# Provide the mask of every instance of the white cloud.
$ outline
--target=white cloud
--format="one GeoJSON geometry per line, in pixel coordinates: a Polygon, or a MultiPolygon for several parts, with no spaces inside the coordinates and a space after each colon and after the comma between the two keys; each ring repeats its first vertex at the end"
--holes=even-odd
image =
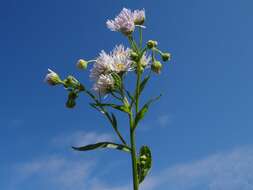
{"type": "Polygon", "coordinates": [[[182,164],[167,168],[156,176],[149,178],[144,185],[143,189],[148,190],[159,189],[159,187],[167,187],[168,189],[187,190],[199,189],[218,190],[253,190],[253,147],[241,147],[229,152],[225,152],[211,155],[201,160],[195,161],[190,163],[182,164]]]}
{"type": "Polygon", "coordinates": [[[90,174],[91,169],[94,163],[86,160],[72,160],[63,156],[59,157],[60,156],[52,156],[50,157],[46,157],[39,159],[35,159],[31,161],[23,163],[17,164],[15,168],[15,173],[13,177],[12,183],[12,187],[9,189],[23,189],[24,185],[29,184],[29,181],[33,181],[33,186],[39,186],[43,184],[48,189],[60,189],[64,190],[77,189],[84,189],[89,184],[84,183],[88,178],[90,174]]]}
{"type": "MultiPolygon", "coordinates": [[[[141,186],[141,189],[150,190],[163,190],[167,189],[186,190],[206,189],[211,190],[253,190],[253,147],[252,146],[248,147],[241,147],[228,152],[219,153],[211,155],[203,159],[183,164],[180,164],[166,168],[162,171],[154,175],[149,176],[141,186]]],[[[104,185],[100,181],[100,185],[91,190],[124,190],[131,189],[131,185],[127,185],[118,187],[112,187],[104,185]]]]}
{"type": "Polygon", "coordinates": [[[83,146],[89,144],[91,144],[103,141],[113,141],[114,139],[111,135],[107,133],[103,133],[99,134],[100,133],[92,132],[79,131],[69,134],[64,134],[57,137],[52,140],[52,142],[54,145],[61,146],[65,146],[63,147],[70,146],[83,146]]]}
{"type": "MultiPolygon", "coordinates": [[[[166,189],[187,190],[205,189],[212,190],[253,190],[253,146],[247,146],[243,147],[239,147],[230,151],[218,153],[210,155],[205,158],[186,163],[179,164],[165,168],[159,172],[151,172],[152,176],[148,176],[141,188],[147,190],[162,190],[166,189]]],[[[18,164],[11,179],[15,179],[12,190],[20,190],[32,180],[34,186],[44,184],[43,189],[51,190],[55,189],[68,190],[82,189],[97,190],[127,190],[132,189],[131,181],[125,185],[118,186],[114,186],[110,183],[114,183],[113,179],[108,178],[108,179],[97,178],[97,168],[94,162],[69,157],[65,155],[61,156],[54,156],[44,157],[40,159],[33,159],[32,161],[18,164]],[[109,183],[104,183],[108,180],[109,183]]],[[[110,135],[104,134],[77,132],[66,138],[63,135],[61,138],[57,138],[53,141],[59,143],[63,138],[69,143],[77,143],[86,144],[100,140],[109,140],[106,138],[111,138],[110,135]]],[[[110,169],[110,167],[103,167],[103,169],[110,169]]],[[[113,175],[108,176],[113,177],[113,175]]]]}
{"type": "Polygon", "coordinates": [[[166,127],[170,125],[173,119],[173,116],[170,114],[163,114],[159,116],[158,116],[157,120],[158,124],[162,127],[166,127]]]}

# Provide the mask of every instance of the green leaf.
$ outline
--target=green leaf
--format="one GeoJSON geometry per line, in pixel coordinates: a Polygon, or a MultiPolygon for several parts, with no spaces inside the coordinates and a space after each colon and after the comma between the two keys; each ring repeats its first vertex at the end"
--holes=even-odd
{"type": "Polygon", "coordinates": [[[147,76],[143,79],[143,80],[140,85],[140,94],[142,92],[145,86],[150,78],[150,75],[149,75],[147,76]]]}
{"type": "Polygon", "coordinates": [[[142,118],[146,115],[145,114],[148,110],[151,103],[157,100],[161,97],[161,95],[148,101],[141,109],[137,114],[135,118],[135,126],[137,126],[138,122],[142,119],[144,119],[142,118]]]}
{"type": "Polygon", "coordinates": [[[145,114],[148,110],[148,106],[146,103],[142,108],[137,114],[135,120],[135,126],[137,126],[138,122],[142,119],[144,119],[142,118],[146,115],[145,114]]]}
{"type": "Polygon", "coordinates": [[[99,103],[97,103],[93,105],[103,107],[108,106],[123,112],[130,113],[130,108],[128,106],[124,105],[109,104],[99,103]]]}
{"type": "Polygon", "coordinates": [[[114,128],[117,129],[117,120],[114,114],[112,112],[111,114],[112,122],[111,122],[114,128]]]}
{"type": "Polygon", "coordinates": [[[152,165],[152,157],[151,152],[148,146],[142,146],[140,150],[137,166],[138,171],[138,175],[139,183],[143,182],[149,171],[152,165]]]}
{"type": "Polygon", "coordinates": [[[100,143],[92,144],[80,147],[71,147],[75,150],[80,151],[87,151],[97,149],[105,148],[116,149],[127,152],[131,152],[131,150],[128,146],[114,143],[110,142],[98,142],[100,143]]]}

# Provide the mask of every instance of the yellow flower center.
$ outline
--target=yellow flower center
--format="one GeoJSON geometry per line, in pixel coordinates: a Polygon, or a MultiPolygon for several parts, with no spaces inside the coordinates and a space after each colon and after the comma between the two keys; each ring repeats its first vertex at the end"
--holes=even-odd
{"type": "Polygon", "coordinates": [[[124,64],[120,63],[116,64],[117,69],[121,71],[123,71],[125,68],[124,64]]]}

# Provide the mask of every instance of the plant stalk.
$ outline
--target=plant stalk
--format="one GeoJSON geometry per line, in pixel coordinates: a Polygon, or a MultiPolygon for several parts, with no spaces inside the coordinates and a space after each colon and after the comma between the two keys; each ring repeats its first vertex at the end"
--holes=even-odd
{"type": "Polygon", "coordinates": [[[132,166],[133,182],[133,188],[134,190],[138,190],[139,188],[138,174],[137,165],[136,150],[135,137],[134,124],[132,114],[131,112],[130,117],[130,135],[131,151],[132,166]]]}

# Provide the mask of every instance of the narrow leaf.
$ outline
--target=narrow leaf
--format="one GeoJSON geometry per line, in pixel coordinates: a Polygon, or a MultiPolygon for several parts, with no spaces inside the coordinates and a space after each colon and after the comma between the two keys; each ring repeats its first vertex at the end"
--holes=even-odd
{"type": "Polygon", "coordinates": [[[110,142],[98,142],[100,143],[92,144],[80,147],[71,147],[75,150],[80,151],[87,151],[97,149],[105,148],[116,149],[127,152],[131,152],[131,149],[127,146],[123,145],[110,142]]]}
{"type": "Polygon", "coordinates": [[[140,85],[140,94],[142,92],[145,87],[145,86],[150,78],[150,75],[146,76],[143,80],[140,85]]]}
{"type": "Polygon", "coordinates": [[[112,113],[111,112],[112,124],[115,129],[117,129],[117,120],[114,114],[112,113]]]}
{"type": "Polygon", "coordinates": [[[146,115],[145,114],[148,110],[151,103],[157,100],[161,97],[161,95],[148,101],[141,109],[137,114],[135,118],[135,126],[137,126],[138,122],[142,119],[144,119],[142,118],[146,115]]]}
{"type": "Polygon", "coordinates": [[[108,106],[123,112],[129,113],[130,111],[129,107],[128,107],[124,105],[109,104],[106,104],[98,103],[94,105],[98,106],[102,106],[103,107],[108,106]]]}

